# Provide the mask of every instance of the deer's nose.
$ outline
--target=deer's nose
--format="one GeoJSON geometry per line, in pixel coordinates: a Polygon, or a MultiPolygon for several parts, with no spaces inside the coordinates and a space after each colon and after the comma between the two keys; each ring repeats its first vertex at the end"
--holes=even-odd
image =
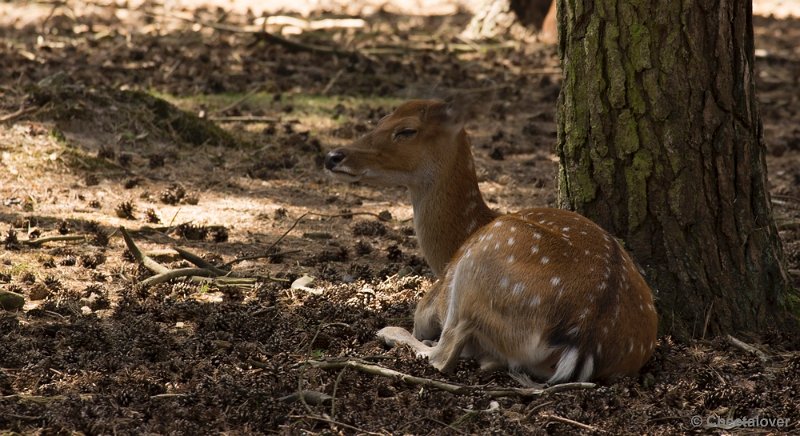
{"type": "Polygon", "coordinates": [[[339,164],[345,159],[346,155],[343,151],[339,150],[333,150],[326,155],[325,162],[325,169],[331,170],[339,164]]]}

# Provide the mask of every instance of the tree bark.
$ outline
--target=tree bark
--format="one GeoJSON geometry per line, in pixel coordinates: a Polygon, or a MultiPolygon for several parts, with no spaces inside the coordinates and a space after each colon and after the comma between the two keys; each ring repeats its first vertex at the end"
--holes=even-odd
{"type": "Polygon", "coordinates": [[[684,338],[798,325],[788,309],[798,301],[787,277],[780,239],[773,220],[767,187],[762,125],[755,98],[752,4],[746,0],[685,2],[664,0],[602,0],[596,1],[558,0],[559,44],[564,79],[558,105],[559,205],[579,211],[621,238],[647,272],[646,277],[656,292],[663,331],[684,338]]]}

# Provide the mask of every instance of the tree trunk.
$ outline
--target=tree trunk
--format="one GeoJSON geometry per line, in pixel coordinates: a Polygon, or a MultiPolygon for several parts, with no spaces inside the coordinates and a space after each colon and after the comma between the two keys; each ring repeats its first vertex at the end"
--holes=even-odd
{"type": "Polygon", "coordinates": [[[558,105],[559,204],[586,215],[622,239],[646,271],[647,280],[656,289],[662,330],[683,338],[797,325],[786,309],[797,301],[786,274],[780,240],[773,219],[766,184],[766,169],[761,120],[756,104],[753,71],[754,52],[751,2],[745,0],[692,2],[644,0],[637,2],[610,0],[593,1],[558,0],[560,37],[559,50],[564,68],[564,79],[558,105]]]}

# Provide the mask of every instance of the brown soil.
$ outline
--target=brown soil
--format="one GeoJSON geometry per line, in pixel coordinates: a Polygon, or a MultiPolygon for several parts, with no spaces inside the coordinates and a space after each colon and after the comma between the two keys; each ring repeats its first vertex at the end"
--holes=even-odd
{"type": "MultiPolygon", "coordinates": [[[[532,434],[601,431],[620,433],[736,432],[739,427],[714,428],[694,425],[692,417],[769,418],[758,431],[787,434],[800,432],[800,355],[787,345],[797,340],[774,331],[759,339],[739,338],[758,346],[758,353],[749,352],[725,338],[679,343],[662,336],[655,356],[638,377],[586,389],[528,397],[493,397],[487,390],[515,384],[504,372],[481,373],[474,362],[462,361],[453,375],[441,375],[406,349],[385,349],[373,336],[385,324],[410,326],[414,305],[433,280],[417,249],[404,190],[340,185],[328,179],[320,167],[325,151],[358,136],[403,98],[479,86],[486,78],[505,86],[487,114],[470,125],[481,186],[489,205],[502,211],[554,204],[554,113],[560,78],[555,50],[532,42],[475,51],[455,38],[469,16],[407,17],[380,12],[367,17],[367,29],[309,31],[290,38],[310,44],[344,47],[360,53],[336,56],[293,49],[253,35],[214,30],[143,12],[164,12],[148,3],[135,11],[95,6],[33,3],[2,7],[0,23],[0,114],[18,113],[0,125],[0,233],[0,290],[19,292],[27,299],[22,311],[0,311],[0,430],[24,433],[229,433],[532,434]],[[182,246],[218,264],[267,251],[273,256],[234,263],[234,275],[259,279],[251,288],[223,288],[177,281],[144,289],[136,283],[152,274],[133,262],[118,231],[121,225],[133,231],[137,245],[169,268],[190,266],[169,248],[182,246]],[[484,388],[456,394],[354,370],[320,370],[303,364],[310,359],[360,359],[415,376],[484,388]],[[88,235],[86,240],[29,244],[25,241],[56,235],[88,235]],[[304,289],[290,287],[303,274],[316,278],[304,289]],[[216,125],[193,115],[217,117],[216,125]],[[220,117],[258,117],[245,122],[220,117]]],[[[769,156],[770,188],[792,278],[800,286],[800,61],[798,20],[756,17],[758,88],[769,156]]],[[[247,16],[202,9],[175,12],[205,21],[244,25],[247,16]]]]}

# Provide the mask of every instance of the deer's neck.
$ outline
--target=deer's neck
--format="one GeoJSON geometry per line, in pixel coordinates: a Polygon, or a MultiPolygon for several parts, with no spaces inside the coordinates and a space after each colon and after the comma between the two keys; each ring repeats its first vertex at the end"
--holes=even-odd
{"type": "Polygon", "coordinates": [[[446,166],[434,169],[437,173],[429,184],[410,188],[414,212],[414,226],[420,247],[426,260],[436,275],[440,276],[457,250],[473,232],[492,221],[499,215],[491,210],[484,201],[479,190],[472,157],[466,134],[462,131],[458,136],[458,148],[453,160],[446,166]]]}

